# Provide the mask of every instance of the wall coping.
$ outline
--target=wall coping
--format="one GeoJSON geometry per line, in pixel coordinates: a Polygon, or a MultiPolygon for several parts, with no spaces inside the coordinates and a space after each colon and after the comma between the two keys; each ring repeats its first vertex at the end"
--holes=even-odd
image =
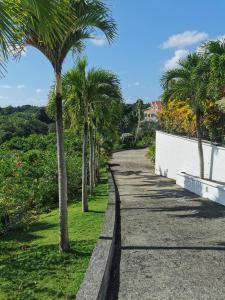
{"type": "Polygon", "coordinates": [[[215,188],[224,190],[225,192],[225,184],[218,183],[210,180],[204,179],[199,178],[199,177],[188,174],[184,172],[179,172],[178,171],[177,176],[179,176],[190,179],[197,181],[203,184],[205,184],[209,186],[211,186],[215,188]]]}
{"type": "Polygon", "coordinates": [[[82,284],[76,296],[76,300],[101,300],[106,299],[109,283],[110,272],[111,272],[112,261],[114,257],[116,234],[116,190],[112,173],[109,166],[108,173],[108,187],[109,185],[108,193],[109,193],[107,210],[106,210],[104,223],[102,232],[90,259],[89,266],[87,270],[82,284]]]}
{"type": "MultiPolygon", "coordinates": [[[[174,137],[184,140],[188,140],[194,143],[198,143],[197,138],[190,137],[179,135],[174,134],[165,132],[165,131],[160,130],[156,130],[157,133],[158,131],[158,133],[174,137]]],[[[202,143],[203,145],[212,146],[219,148],[223,150],[225,150],[225,146],[220,145],[216,143],[210,142],[212,141],[202,140],[202,143]]]]}

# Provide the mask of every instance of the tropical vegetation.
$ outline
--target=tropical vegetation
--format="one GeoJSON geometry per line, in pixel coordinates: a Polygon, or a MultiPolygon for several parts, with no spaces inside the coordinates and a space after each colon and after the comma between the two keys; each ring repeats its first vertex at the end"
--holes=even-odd
{"type": "MultiPolygon", "coordinates": [[[[0,297],[10,299],[16,294],[18,299],[31,298],[37,299],[74,298],[87,266],[89,257],[100,232],[107,196],[107,184],[101,180],[105,171],[106,161],[110,154],[113,142],[118,136],[116,121],[117,121],[122,103],[119,80],[115,74],[102,70],[91,70],[86,78],[90,87],[86,85],[82,91],[89,96],[86,103],[86,97],[79,97],[78,84],[64,80],[62,72],[63,63],[69,52],[73,51],[74,57],[84,49],[86,39],[95,38],[96,33],[101,31],[110,44],[116,35],[116,25],[109,8],[103,1],[97,0],[50,0],[46,1],[34,0],[0,0],[0,67],[1,77],[5,74],[9,56],[19,57],[26,47],[31,46],[40,51],[52,65],[55,77],[53,97],[48,114],[44,108],[37,108],[29,106],[16,108],[8,107],[0,110],[0,211],[1,259],[4,263],[1,267],[1,280],[0,297]],[[83,113],[78,123],[79,131],[73,123],[74,116],[88,109],[88,137],[90,148],[89,155],[84,156],[90,167],[86,172],[86,201],[90,208],[87,215],[82,214],[79,200],[82,190],[82,146],[84,137],[82,128],[87,122],[83,113]],[[64,280],[62,285],[57,284],[68,273],[68,280],[64,280]],[[59,240],[59,249],[63,256],[55,251],[59,240]],[[70,220],[68,220],[67,205],[69,205],[70,220]],[[58,277],[51,278],[52,272],[57,273],[58,277]],[[30,276],[26,276],[28,264],[30,276]],[[15,255],[19,261],[11,259],[15,255]],[[59,212],[55,210],[58,202],[59,212]],[[79,110],[77,101],[81,104],[79,110]],[[110,131],[110,126],[116,129],[110,131]],[[69,241],[69,231],[72,236],[69,241]],[[69,99],[62,99],[63,95],[69,99]],[[91,193],[88,198],[89,189],[91,193]]],[[[83,149],[87,150],[87,141],[83,149]]]]}
{"type": "Polygon", "coordinates": [[[180,61],[177,68],[172,69],[165,71],[161,79],[163,90],[162,99],[164,106],[160,115],[161,126],[166,130],[197,137],[198,145],[200,172],[199,177],[204,179],[204,157],[202,143],[202,139],[205,138],[215,142],[223,142],[224,138],[224,113],[217,103],[223,97],[225,80],[224,63],[224,41],[210,41],[202,46],[198,53],[189,54],[186,58],[180,61]]]}

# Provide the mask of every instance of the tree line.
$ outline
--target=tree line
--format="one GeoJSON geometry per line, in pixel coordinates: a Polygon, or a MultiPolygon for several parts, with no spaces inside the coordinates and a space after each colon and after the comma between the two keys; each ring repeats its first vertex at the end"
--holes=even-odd
{"type": "MultiPolygon", "coordinates": [[[[63,63],[69,52],[73,51],[75,56],[84,48],[86,40],[94,37],[97,29],[103,32],[109,42],[112,42],[116,34],[116,24],[112,16],[109,7],[101,1],[69,0],[55,0],[41,1],[35,0],[31,1],[21,0],[14,1],[8,0],[0,0],[0,18],[1,22],[0,39],[0,47],[1,57],[5,58],[1,62],[1,70],[3,74],[5,67],[5,63],[10,55],[18,55],[23,51],[24,47],[31,46],[40,51],[52,65],[55,76],[55,90],[54,103],[57,143],[58,181],[59,215],[60,234],[59,235],[59,248],[61,252],[69,250],[67,200],[68,196],[66,163],[65,159],[64,142],[63,94],[64,88],[64,82],[62,76],[62,69],[63,63]]],[[[81,95],[77,92],[77,98],[83,98],[84,104],[84,135],[83,154],[86,150],[87,120],[87,114],[93,113],[86,105],[91,101],[91,95],[81,95]]],[[[86,164],[85,159],[86,155],[83,155],[83,200],[84,210],[87,210],[87,206],[85,193],[86,164]]],[[[119,85],[116,79],[113,85],[119,85]]],[[[83,83],[85,82],[84,78],[79,78],[83,83]]]]}

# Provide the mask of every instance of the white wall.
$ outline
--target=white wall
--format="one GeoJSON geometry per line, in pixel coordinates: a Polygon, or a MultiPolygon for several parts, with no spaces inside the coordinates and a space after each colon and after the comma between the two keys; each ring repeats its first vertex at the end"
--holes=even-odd
{"type": "Polygon", "coordinates": [[[191,176],[184,173],[177,173],[177,177],[176,184],[202,197],[207,198],[211,200],[219,203],[225,206],[225,185],[222,185],[208,180],[204,180],[200,179],[197,177],[191,176]]]}
{"type": "MultiPolygon", "coordinates": [[[[165,176],[177,180],[177,173],[181,172],[185,172],[190,175],[199,176],[199,161],[197,145],[197,141],[193,139],[190,139],[165,133],[157,130],[156,135],[156,155],[155,170],[156,174],[165,176]]],[[[216,146],[209,143],[203,143],[204,158],[205,166],[205,178],[211,179],[217,181],[225,182],[225,148],[216,146]]]]}

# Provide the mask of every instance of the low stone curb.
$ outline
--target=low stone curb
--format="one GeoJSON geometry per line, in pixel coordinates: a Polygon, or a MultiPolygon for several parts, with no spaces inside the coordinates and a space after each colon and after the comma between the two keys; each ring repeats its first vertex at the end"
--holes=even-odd
{"type": "Polygon", "coordinates": [[[95,248],[91,257],[88,269],[85,275],[84,280],[76,297],[76,300],[106,300],[107,293],[108,289],[113,258],[114,258],[116,235],[116,189],[110,167],[109,166],[108,173],[108,183],[109,187],[108,194],[109,192],[108,206],[105,214],[105,218],[103,230],[95,248]]]}

